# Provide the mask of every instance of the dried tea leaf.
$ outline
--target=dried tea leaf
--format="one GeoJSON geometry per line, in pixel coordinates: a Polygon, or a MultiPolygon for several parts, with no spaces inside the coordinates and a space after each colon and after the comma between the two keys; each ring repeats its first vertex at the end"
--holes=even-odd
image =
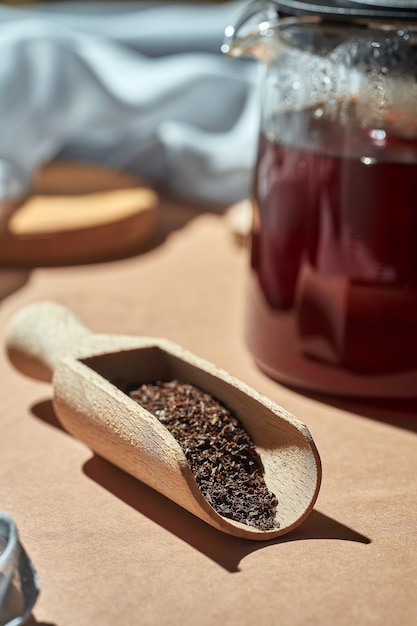
{"type": "Polygon", "coordinates": [[[160,381],[144,384],[129,392],[130,397],[158,418],[177,440],[184,452],[197,483],[206,499],[219,514],[227,518],[244,523],[262,530],[269,530],[280,527],[275,518],[278,501],[274,494],[269,491],[264,480],[264,471],[261,459],[251,438],[237,418],[218,400],[206,392],[190,384],[174,380],[166,382],[160,381]]]}

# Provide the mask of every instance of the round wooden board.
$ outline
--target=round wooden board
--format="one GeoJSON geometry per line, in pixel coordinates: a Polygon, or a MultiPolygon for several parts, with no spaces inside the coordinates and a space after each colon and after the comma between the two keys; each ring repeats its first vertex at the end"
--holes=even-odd
{"type": "Polygon", "coordinates": [[[29,196],[13,210],[0,231],[0,264],[7,266],[26,267],[88,263],[108,260],[124,256],[140,248],[149,238],[153,230],[159,199],[155,191],[144,185],[132,175],[89,164],[56,162],[47,166],[38,173],[29,196]]]}

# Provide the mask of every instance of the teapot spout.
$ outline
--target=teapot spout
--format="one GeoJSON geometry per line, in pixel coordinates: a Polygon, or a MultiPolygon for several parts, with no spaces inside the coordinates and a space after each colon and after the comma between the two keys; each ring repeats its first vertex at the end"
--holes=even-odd
{"type": "Polygon", "coordinates": [[[279,51],[277,49],[277,38],[273,36],[278,28],[277,8],[275,2],[265,2],[265,0],[254,0],[237,20],[236,24],[227,26],[225,30],[223,43],[221,47],[221,51],[228,56],[235,58],[240,57],[253,57],[267,64],[272,60],[276,58],[279,51]]]}

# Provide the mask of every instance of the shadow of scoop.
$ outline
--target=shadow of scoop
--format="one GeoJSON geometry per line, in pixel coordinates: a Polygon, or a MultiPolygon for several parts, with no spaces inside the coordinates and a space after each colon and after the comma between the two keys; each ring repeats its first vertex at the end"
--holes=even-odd
{"type": "Polygon", "coordinates": [[[309,539],[330,539],[357,542],[365,544],[371,543],[370,539],[348,527],[317,511],[313,510],[305,521],[293,531],[282,537],[260,542],[234,537],[218,531],[170,500],[95,454],[83,467],[84,473],[90,478],[134,509],[171,533],[230,572],[238,572],[240,563],[248,555],[260,549],[276,544],[309,539]]]}
{"type": "Polygon", "coordinates": [[[294,530],[288,538],[288,541],[294,540],[313,539],[321,539],[345,541],[355,542],[365,544],[369,544],[373,541],[366,536],[322,513],[317,510],[313,510],[301,526],[294,530]]]}

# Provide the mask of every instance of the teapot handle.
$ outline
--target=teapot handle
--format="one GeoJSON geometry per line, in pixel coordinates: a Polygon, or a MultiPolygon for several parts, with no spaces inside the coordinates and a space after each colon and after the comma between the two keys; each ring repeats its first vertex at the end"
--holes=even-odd
{"type": "MultiPolygon", "coordinates": [[[[245,56],[251,47],[246,44],[242,45],[243,40],[246,39],[246,35],[240,33],[243,27],[256,15],[258,15],[258,25],[273,20],[277,20],[277,6],[273,1],[265,3],[265,0],[255,0],[247,6],[234,25],[228,25],[225,30],[223,43],[221,47],[221,51],[228,56],[234,57],[245,56]]],[[[256,29],[249,36],[253,42],[258,39],[261,33],[256,29]]]]}

